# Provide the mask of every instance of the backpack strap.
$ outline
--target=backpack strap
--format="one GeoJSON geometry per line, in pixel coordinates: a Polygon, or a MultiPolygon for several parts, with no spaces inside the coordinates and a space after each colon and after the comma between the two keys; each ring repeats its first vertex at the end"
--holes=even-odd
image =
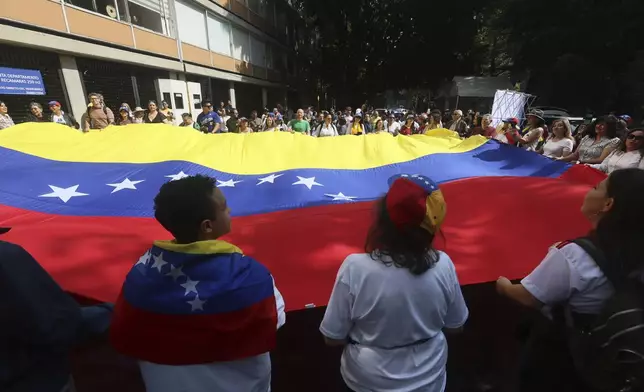
{"type": "Polygon", "coordinates": [[[613,285],[613,287],[618,287],[621,280],[612,265],[611,266],[602,250],[598,248],[590,238],[586,237],[581,237],[570,241],[571,242],[576,244],[582,248],[585,252],[591,256],[591,257],[601,270],[602,272],[613,285]]]}

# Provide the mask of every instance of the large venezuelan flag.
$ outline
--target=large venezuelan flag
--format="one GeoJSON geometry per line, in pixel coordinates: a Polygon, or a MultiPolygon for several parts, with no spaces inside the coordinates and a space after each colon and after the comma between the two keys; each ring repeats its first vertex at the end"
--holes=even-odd
{"type": "Polygon", "coordinates": [[[449,209],[438,245],[452,256],[463,284],[491,281],[502,275],[517,279],[535,267],[552,243],[580,235],[589,229],[579,210],[584,193],[602,177],[591,169],[553,161],[538,155],[479,137],[460,140],[452,132],[437,129],[431,136],[393,137],[384,134],[361,137],[313,138],[285,133],[205,135],[189,129],[160,125],[133,125],[84,134],[56,124],[24,124],[0,131],[0,224],[14,227],[5,239],[25,246],[68,291],[102,300],[114,301],[128,271],[154,240],[170,237],[153,218],[153,198],[164,181],[199,173],[216,177],[233,213],[232,232],[226,239],[268,267],[290,310],[326,303],[340,262],[350,253],[363,251],[365,235],[371,220],[374,201],[386,191],[388,178],[397,173],[420,174],[433,178],[442,188],[449,209]]]}

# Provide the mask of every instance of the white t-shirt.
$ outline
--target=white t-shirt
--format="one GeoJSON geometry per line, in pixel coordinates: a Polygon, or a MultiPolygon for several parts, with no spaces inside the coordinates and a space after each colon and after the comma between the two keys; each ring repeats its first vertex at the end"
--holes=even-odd
{"type": "Polygon", "coordinates": [[[563,157],[568,155],[573,151],[574,143],[571,139],[565,138],[555,141],[551,138],[543,145],[543,155],[550,158],[558,158],[563,157]]]}
{"type": "Polygon", "coordinates": [[[385,265],[382,261],[373,260],[369,254],[354,254],[347,257],[340,268],[320,330],[323,335],[331,339],[344,340],[348,338],[354,343],[345,346],[341,362],[341,373],[347,385],[356,392],[412,391],[441,392],[445,390],[446,378],[447,344],[442,328],[460,328],[468,318],[468,311],[462,295],[453,263],[447,254],[439,252],[440,259],[435,266],[420,276],[412,275],[408,269],[385,265]]]}
{"type": "Polygon", "coordinates": [[[397,135],[401,128],[401,124],[397,121],[393,120],[388,126],[388,132],[394,135],[397,135]]]}
{"type": "Polygon", "coordinates": [[[584,314],[599,314],[604,302],[613,294],[613,287],[604,275],[599,267],[590,256],[578,244],[570,243],[559,249],[555,246],[551,247],[547,255],[542,261],[521,283],[534,297],[546,305],[551,306],[563,303],[567,303],[571,311],[584,314]]]}
{"type": "Polygon", "coordinates": [[[61,112],[61,115],[52,115],[52,122],[60,124],[66,125],[65,118],[64,120],[63,112],[61,112]]]}
{"type": "MultiPolygon", "coordinates": [[[[220,391],[269,392],[271,380],[271,362],[269,353],[264,353],[257,356],[229,362],[217,362],[213,363],[182,366],[178,366],[157,364],[139,360],[140,371],[146,387],[146,392],[207,392],[220,391]]],[[[285,305],[282,295],[274,285],[278,320],[277,329],[285,324],[285,305]]]]}
{"type": "Polygon", "coordinates": [[[536,150],[539,143],[539,140],[543,134],[543,128],[539,127],[538,128],[534,128],[530,130],[525,134],[525,138],[527,139],[537,134],[536,138],[532,142],[527,144],[523,144],[523,148],[524,148],[529,151],[534,151],[536,150]]]}
{"type": "Polygon", "coordinates": [[[613,150],[604,160],[601,164],[594,164],[590,166],[609,174],[616,170],[630,168],[637,168],[644,169],[644,160],[639,150],[627,152],[624,152],[620,150],[613,150]]]}

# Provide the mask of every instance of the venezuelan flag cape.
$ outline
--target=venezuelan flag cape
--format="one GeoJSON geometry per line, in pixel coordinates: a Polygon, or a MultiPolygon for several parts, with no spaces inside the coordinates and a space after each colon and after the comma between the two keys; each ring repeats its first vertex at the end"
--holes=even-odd
{"type": "Polygon", "coordinates": [[[476,136],[463,141],[447,130],[434,130],[427,136],[395,137],[385,134],[318,139],[290,133],[279,133],[205,135],[191,129],[160,125],[131,125],[83,134],[59,124],[22,124],[0,131],[0,224],[14,227],[5,237],[29,250],[66,290],[92,298],[114,301],[128,271],[153,240],[170,237],[153,218],[153,198],[164,182],[199,173],[215,177],[232,210],[232,232],[227,239],[269,268],[290,310],[326,304],[339,265],[349,253],[363,252],[366,233],[372,219],[374,201],[386,192],[389,178],[396,174],[419,174],[433,178],[441,188],[447,204],[447,217],[436,245],[451,255],[463,284],[491,281],[502,275],[518,279],[532,270],[554,242],[576,237],[590,228],[580,212],[583,195],[604,176],[591,169],[553,161],[537,154],[476,136]]]}
{"type": "Polygon", "coordinates": [[[277,313],[272,276],[268,269],[250,257],[243,255],[240,249],[224,241],[206,241],[183,245],[167,241],[157,241],[154,246],[143,254],[128,273],[115,306],[110,332],[112,346],[121,353],[138,359],[160,364],[181,365],[231,361],[258,355],[272,350],[276,343],[277,313]]]}

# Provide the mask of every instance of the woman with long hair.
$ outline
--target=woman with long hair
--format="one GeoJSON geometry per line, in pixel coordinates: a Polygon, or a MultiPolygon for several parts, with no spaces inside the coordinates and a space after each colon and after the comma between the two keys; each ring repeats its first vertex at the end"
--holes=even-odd
{"type": "Polygon", "coordinates": [[[333,123],[333,117],[331,113],[323,113],[323,122],[317,125],[313,132],[312,136],[317,137],[328,137],[339,136],[337,128],[333,123]]]}
{"type": "Polygon", "coordinates": [[[159,123],[170,124],[165,115],[158,110],[157,103],[153,100],[148,101],[148,108],[143,119],[144,123],[159,123]]]}
{"type": "Polygon", "coordinates": [[[526,115],[528,125],[520,135],[518,132],[512,135],[518,145],[529,151],[537,151],[540,140],[544,134],[544,129],[545,121],[543,117],[543,111],[538,109],[533,109],[526,115]]]}
{"type": "MultiPolygon", "coordinates": [[[[533,271],[518,284],[514,284],[504,277],[497,279],[497,292],[523,305],[537,309],[550,316],[533,325],[523,353],[520,386],[517,391],[586,392],[594,391],[580,379],[577,373],[568,344],[567,322],[558,321],[557,313],[552,310],[563,306],[573,328],[583,330],[589,326],[582,320],[595,320],[606,302],[615,292],[615,287],[589,252],[576,241],[565,241],[553,245],[544,259],[533,271]]],[[[641,287],[644,264],[640,242],[644,236],[644,205],[641,201],[644,197],[644,169],[623,169],[614,172],[587,193],[581,207],[581,211],[593,228],[585,240],[604,257],[609,268],[618,275],[620,283],[633,282],[641,287]]]]}
{"type": "Polygon", "coordinates": [[[549,158],[555,159],[559,159],[568,155],[573,151],[574,145],[574,139],[571,135],[571,126],[569,120],[565,118],[554,120],[552,127],[552,133],[543,146],[538,152],[549,158]]]}
{"type": "Polygon", "coordinates": [[[11,117],[8,113],[8,108],[4,101],[0,101],[0,130],[5,129],[9,127],[14,126],[15,124],[11,117]]]}
{"type": "Polygon", "coordinates": [[[350,134],[353,135],[365,135],[365,127],[363,121],[362,114],[361,112],[357,112],[353,117],[353,122],[351,123],[350,130],[350,134]]]}
{"type": "Polygon", "coordinates": [[[405,123],[402,126],[399,131],[399,134],[409,136],[407,135],[412,135],[414,132],[414,117],[412,114],[408,114],[410,115],[407,115],[405,123]]]}
{"type": "Polygon", "coordinates": [[[625,140],[621,143],[619,147],[608,155],[601,164],[594,164],[590,166],[609,174],[616,170],[630,168],[635,168],[644,169],[644,128],[636,128],[629,131],[626,136],[625,140]]]}
{"type": "Polygon", "coordinates": [[[618,120],[615,116],[609,115],[595,121],[595,123],[586,128],[585,136],[583,137],[576,150],[576,151],[562,158],[563,161],[570,162],[576,162],[590,164],[600,164],[612,151],[618,147],[621,141],[617,136],[617,126],[618,120]]]}
{"type": "Polygon", "coordinates": [[[279,131],[279,128],[275,120],[275,115],[272,113],[268,113],[268,114],[265,120],[262,131],[266,132],[270,132],[279,131]]]}
{"type": "Polygon", "coordinates": [[[447,343],[443,331],[459,331],[469,315],[463,298],[453,263],[447,254],[434,248],[433,242],[445,217],[446,205],[441,190],[431,179],[418,175],[402,175],[392,178],[390,189],[384,197],[377,202],[375,220],[368,233],[364,253],[349,255],[340,267],[320,330],[329,346],[344,346],[341,364],[341,373],[349,391],[422,391],[439,392],[444,390],[446,382],[447,343]]]}
{"type": "Polygon", "coordinates": [[[384,126],[384,123],[382,119],[378,119],[375,124],[373,133],[377,134],[385,132],[387,132],[387,131],[384,126]]]}

